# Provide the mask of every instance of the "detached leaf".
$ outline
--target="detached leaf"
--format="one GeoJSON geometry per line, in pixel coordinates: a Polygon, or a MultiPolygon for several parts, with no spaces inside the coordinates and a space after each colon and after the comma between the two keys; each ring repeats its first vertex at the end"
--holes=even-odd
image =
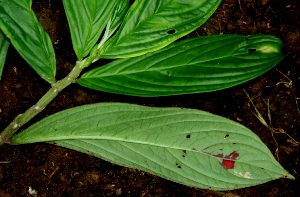
{"type": "Polygon", "coordinates": [[[52,115],[31,126],[13,137],[12,144],[19,144],[42,142],[50,142],[99,157],[118,164],[136,168],[153,173],[170,180],[190,186],[215,190],[228,190],[242,188],[264,183],[279,178],[287,178],[294,179],[274,158],[269,150],[255,134],[243,126],[230,120],[202,111],[189,109],[169,108],[158,108],[116,103],[100,103],[73,108],[52,115]]]}
{"type": "Polygon", "coordinates": [[[14,47],[30,66],[45,80],[51,84],[55,82],[56,68],[56,64],[55,55],[51,40],[38,21],[33,11],[31,10],[32,0],[0,0],[0,27],[4,33],[10,41],[14,47]]]}
{"type": "Polygon", "coordinates": [[[71,34],[72,41],[73,47],[78,59],[80,60],[87,55],[98,40],[110,17],[111,17],[113,10],[117,4],[118,0],[63,0],[64,7],[67,17],[71,34]]]}
{"type": "Polygon", "coordinates": [[[2,31],[0,29],[0,81],[1,79],[1,78],[5,62],[8,49],[8,48],[10,44],[10,43],[5,37],[2,31]]]}
{"type": "Polygon", "coordinates": [[[203,24],[213,13],[217,8],[221,1],[221,0],[161,0],[136,0],[130,8],[126,16],[122,25],[116,35],[105,44],[99,54],[98,58],[121,58],[138,56],[161,49],[169,44],[193,31],[203,24]]]}
{"type": "Polygon", "coordinates": [[[282,44],[280,40],[272,36],[266,35],[253,35],[248,37],[236,35],[219,35],[215,36],[206,36],[183,40],[172,44],[162,50],[139,57],[117,60],[102,67],[97,68],[86,73],[76,82],[81,85],[93,89],[113,93],[137,96],[152,97],[209,92],[227,88],[243,83],[263,74],[277,64],[284,56],[280,52],[282,44]]]}

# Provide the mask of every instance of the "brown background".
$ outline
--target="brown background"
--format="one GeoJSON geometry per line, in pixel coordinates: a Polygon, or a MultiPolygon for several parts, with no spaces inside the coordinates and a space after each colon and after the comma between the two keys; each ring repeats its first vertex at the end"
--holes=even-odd
{"type": "MultiPolygon", "coordinates": [[[[35,144],[16,146],[5,145],[0,148],[0,197],[30,196],[28,192],[29,187],[38,191],[39,196],[167,196],[295,196],[300,193],[299,180],[299,144],[294,143],[286,134],[278,133],[273,133],[261,124],[252,113],[253,109],[250,105],[243,88],[248,92],[264,118],[268,121],[268,107],[264,101],[269,101],[272,126],[277,129],[281,129],[296,140],[300,141],[300,117],[296,102],[300,95],[300,52],[299,48],[300,34],[299,10],[300,4],[298,0],[223,0],[222,4],[211,18],[201,27],[186,37],[226,33],[246,35],[253,34],[269,34],[279,37],[283,42],[283,52],[286,56],[277,66],[261,76],[244,84],[228,89],[211,93],[155,98],[140,98],[112,94],[90,90],[74,84],[66,89],[37,117],[32,120],[27,126],[51,114],[65,109],[90,103],[107,102],[121,102],[132,103],[150,106],[173,106],[200,109],[229,118],[246,126],[255,132],[270,149],[274,155],[277,148],[279,160],[283,167],[296,177],[296,181],[283,179],[269,182],[258,186],[226,192],[217,192],[193,188],[181,185],[138,170],[119,166],[85,154],[55,146],[46,144],[35,144]]],[[[10,46],[0,86],[0,130],[4,129],[18,114],[23,112],[38,101],[49,88],[49,84],[43,81],[19,55],[12,46],[10,46]]],[[[57,79],[61,79],[71,70],[75,63],[76,57],[72,48],[68,26],[61,1],[57,2],[47,0],[34,0],[32,6],[39,20],[52,39],[57,57],[57,79]]],[[[110,61],[99,61],[90,68],[105,64],[110,61]]]]}

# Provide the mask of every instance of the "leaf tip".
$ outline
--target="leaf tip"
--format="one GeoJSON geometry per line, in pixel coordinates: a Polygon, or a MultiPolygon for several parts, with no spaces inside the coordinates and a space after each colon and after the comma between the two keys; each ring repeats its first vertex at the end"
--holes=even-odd
{"type": "Polygon", "coordinates": [[[292,179],[290,180],[295,180],[295,177],[292,175],[288,173],[284,175],[283,178],[292,179]]]}
{"type": "Polygon", "coordinates": [[[257,49],[259,51],[263,53],[270,53],[275,52],[276,53],[280,53],[280,51],[277,46],[276,48],[270,45],[266,46],[262,46],[261,48],[257,49]]]}

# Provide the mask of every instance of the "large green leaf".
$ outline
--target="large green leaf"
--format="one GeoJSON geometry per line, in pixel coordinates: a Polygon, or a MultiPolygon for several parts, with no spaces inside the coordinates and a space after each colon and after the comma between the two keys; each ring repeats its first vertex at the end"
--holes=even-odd
{"type": "Polygon", "coordinates": [[[78,59],[80,60],[87,55],[98,40],[101,34],[113,12],[118,0],[63,0],[64,7],[67,17],[71,34],[72,41],[73,47],[78,59]]]}
{"type": "Polygon", "coordinates": [[[86,73],[77,81],[80,85],[97,90],[121,94],[148,97],[187,94],[214,91],[234,86],[252,79],[262,74],[277,64],[284,56],[280,52],[282,44],[280,40],[272,36],[266,35],[254,35],[250,36],[230,35],[218,35],[214,36],[199,37],[180,41],[172,44],[162,50],[147,54],[139,57],[117,60],[102,67],[97,68],[86,73]]]}
{"type": "Polygon", "coordinates": [[[12,44],[19,53],[34,70],[45,80],[50,83],[55,83],[56,65],[55,55],[51,40],[38,21],[33,11],[31,10],[32,0],[0,0],[0,27],[4,33],[9,39],[12,44]]]}
{"type": "Polygon", "coordinates": [[[136,0],[130,8],[126,16],[122,25],[116,35],[105,44],[99,54],[98,58],[121,58],[137,56],[161,49],[181,37],[191,32],[200,26],[214,13],[221,1],[222,0],[140,0],[136,0]]]}
{"type": "Polygon", "coordinates": [[[0,29],[0,81],[1,79],[2,73],[4,66],[5,62],[8,49],[9,45],[10,45],[10,43],[5,37],[2,31],[0,29]]]}
{"type": "Polygon", "coordinates": [[[174,108],[158,108],[116,103],[100,103],[69,109],[50,116],[31,126],[13,137],[12,144],[19,144],[39,142],[49,142],[83,152],[89,153],[114,163],[140,169],[183,184],[196,187],[217,190],[227,190],[241,188],[255,185],[279,178],[293,178],[274,158],[270,151],[256,135],[244,126],[222,117],[198,110],[174,108]]]}

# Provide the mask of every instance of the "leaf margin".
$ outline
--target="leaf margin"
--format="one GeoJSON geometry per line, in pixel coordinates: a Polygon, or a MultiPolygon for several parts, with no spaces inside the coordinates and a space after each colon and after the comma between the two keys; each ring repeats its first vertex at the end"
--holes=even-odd
{"type": "Polygon", "coordinates": [[[6,57],[10,43],[6,38],[2,31],[1,30],[0,28],[0,81],[2,77],[2,73],[4,68],[6,57]]]}

